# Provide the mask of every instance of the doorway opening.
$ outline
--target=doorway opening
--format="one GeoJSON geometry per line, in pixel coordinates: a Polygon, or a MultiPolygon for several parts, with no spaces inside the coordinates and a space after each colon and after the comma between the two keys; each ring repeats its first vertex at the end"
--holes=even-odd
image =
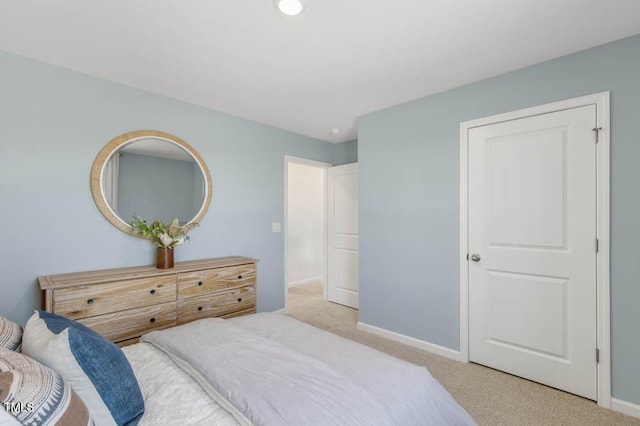
{"type": "Polygon", "coordinates": [[[327,298],[327,170],[330,164],[289,156],[285,156],[285,273],[285,311],[288,311],[292,293],[299,294],[321,296],[323,300],[327,298]]]}

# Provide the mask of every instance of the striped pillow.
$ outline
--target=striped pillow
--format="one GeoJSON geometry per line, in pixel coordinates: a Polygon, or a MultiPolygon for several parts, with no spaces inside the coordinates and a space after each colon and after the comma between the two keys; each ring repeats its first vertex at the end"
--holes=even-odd
{"type": "Polygon", "coordinates": [[[19,352],[21,350],[23,330],[21,326],[6,319],[0,316],[0,347],[19,352]]]}
{"type": "Polygon", "coordinates": [[[0,409],[0,424],[10,424],[18,422],[24,425],[90,425],[94,424],[84,403],[71,388],[57,373],[25,355],[0,347],[0,403],[4,409],[0,409]]]}

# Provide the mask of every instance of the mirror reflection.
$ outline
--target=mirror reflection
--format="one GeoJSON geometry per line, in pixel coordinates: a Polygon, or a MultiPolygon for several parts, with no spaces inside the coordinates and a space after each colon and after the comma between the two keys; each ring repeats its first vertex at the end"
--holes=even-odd
{"type": "Polygon", "coordinates": [[[166,223],[176,217],[184,223],[200,222],[209,208],[212,197],[212,182],[208,167],[198,152],[186,142],[178,137],[164,132],[153,130],[138,130],[123,134],[113,139],[100,150],[91,168],[90,180],[91,192],[97,208],[112,225],[130,235],[137,236],[128,222],[136,215],[148,221],[159,220],[166,223]]]}
{"type": "Polygon", "coordinates": [[[199,165],[188,151],[172,141],[154,137],[145,137],[133,140],[123,145],[111,154],[103,169],[101,179],[102,194],[109,208],[123,222],[128,222],[134,214],[148,221],[159,220],[168,224],[175,216],[185,223],[194,220],[205,203],[206,189],[205,177],[199,165]]]}

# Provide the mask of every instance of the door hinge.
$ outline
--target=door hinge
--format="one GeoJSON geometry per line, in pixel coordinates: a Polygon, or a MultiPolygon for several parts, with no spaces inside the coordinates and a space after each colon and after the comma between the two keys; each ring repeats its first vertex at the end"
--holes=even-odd
{"type": "Polygon", "coordinates": [[[469,253],[467,253],[466,258],[467,261],[469,261],[469,253]]]}
{"type": "Polygon", "coordinates": [[[600,357],[600,352],[598,348],[596,348],[596,363],[599,363],[600,357]]]}
{"type": "Polygon", "coordinates": [[[597,253],[599,253],[599,239],[596,238],[595,243],[596,254],[597,253]]]}
{"type": "Polygon", "coordinates": [[[592,129],[595,133],[595,143],[597,144],[599,141],[599,133],[601,129],[602,131],[602,127],[596,127],[592,129]]]}

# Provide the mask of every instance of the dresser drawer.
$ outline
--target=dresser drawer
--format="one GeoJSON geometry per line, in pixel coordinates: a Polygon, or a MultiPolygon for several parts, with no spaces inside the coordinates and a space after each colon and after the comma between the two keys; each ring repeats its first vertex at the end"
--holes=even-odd
{"type": "Polygon", "coordinates": [[[176,326],[176,306],[174,302],[167,303],[122,311],[78,320],[78,322],[87,326],[101,334],[112,341],[117,342],[135,338],[149,331],[176,326]]]}
{"type": "Polygon", "coordinates": [[[77,319],[146,306],[154,305],[166,302],[175,301],[176,297],[176,276],[172,275],[134,279],[68,288],[57,289],[53,291],[53,312],[72,319],[77,319]]]}
{"type": "Polygon", "coordinates": [[[194,297],[178,300],[178,324],[182,324],[203,318],[210,317],[225,316],[240,311],[255,309],[255,286],[245,286],[194,297]]]}
{"type": "Polygon", "coordinates": [[[256,310],[254,306],[253,308],[240,311],[233,312],[225,315],[220,316],[220,318],[227,319],[238,317],[246,315],[255,314],[256,310]]]}
{"type": "Polygon", "coordinates": [[[255,285],[256,281],[256,269],[254,264],[240,265],[178,274],[178,298],[192,297],[215,291],[251,285],[255,285]]]}

